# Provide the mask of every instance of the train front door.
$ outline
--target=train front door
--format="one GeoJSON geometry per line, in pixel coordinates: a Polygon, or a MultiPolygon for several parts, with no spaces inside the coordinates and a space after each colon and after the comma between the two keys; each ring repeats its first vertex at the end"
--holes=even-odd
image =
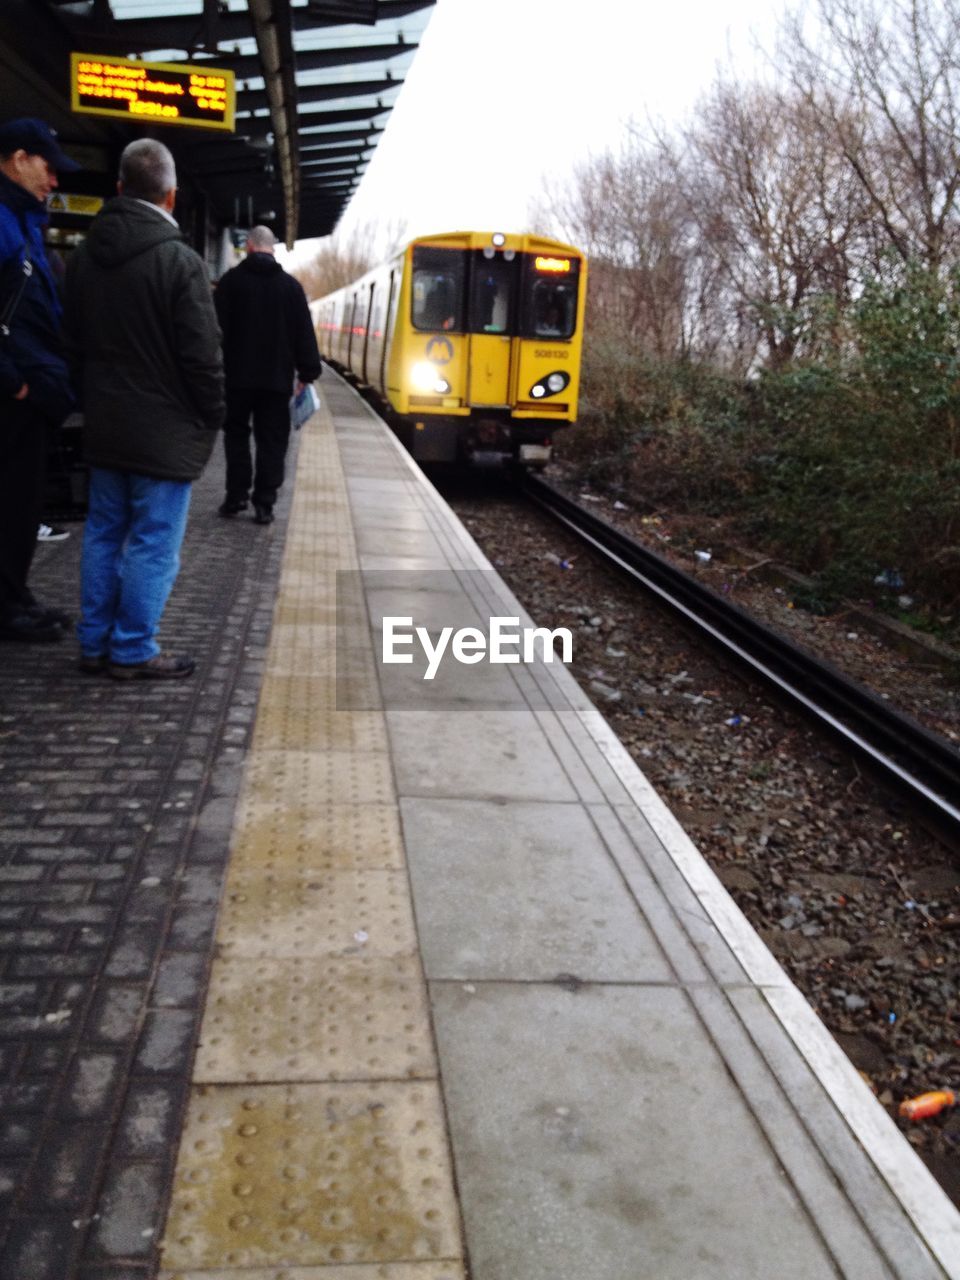
{"type": "Polygon", "coordinates": [[[474,259],[469,288],[469,401],[472,406],[504,407],[510,404],[510,391],[515,272],[513,263],[506,261],[500,256],[488,259],[477,253],[474,259]]]}

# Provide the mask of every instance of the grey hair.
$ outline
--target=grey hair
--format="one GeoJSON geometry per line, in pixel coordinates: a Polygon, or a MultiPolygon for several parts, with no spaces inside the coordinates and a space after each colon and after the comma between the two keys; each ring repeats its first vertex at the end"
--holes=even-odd
{"type": "Polygon", "coordinates": [[[123,189],[123,194],[158,204],[162,202],[169,191],[176,188],[177,182],[175,163],[172,154],[164,144],[151,138],[141,138],[127,145],[121,156],[119,174],[119,179],[123,189]]]}
{"type": "Polygon", "coordinates": [[[257,225],[250,230],[247,239],[247,246],[257,251],[272,250],[278,241],[270,228],[264,225],[257,225]]]}

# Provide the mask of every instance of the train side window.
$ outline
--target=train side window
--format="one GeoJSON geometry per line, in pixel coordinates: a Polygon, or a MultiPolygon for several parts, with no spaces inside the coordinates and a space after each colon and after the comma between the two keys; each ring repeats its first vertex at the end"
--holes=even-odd
{"type": "Polygon", "coordinates": [[[574,333],[576,318],[576,283],[539,279],[534,281],[531,295],[529,331],[536,337],[552,337],[569,338],[574,333]]]}
{"type": "Polygon", "coordinates": [[[412,323],[416,329],[426,331],[441,331],[460,330],[462,326],[463,270],[463,257],[461,251],[438,249],[426,246],[417,246],[414,251],[412,282],[412,323]]]}

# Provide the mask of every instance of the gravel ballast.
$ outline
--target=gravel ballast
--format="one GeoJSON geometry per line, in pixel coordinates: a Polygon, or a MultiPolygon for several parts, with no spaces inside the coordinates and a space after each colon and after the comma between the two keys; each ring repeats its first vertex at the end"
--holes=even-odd
{"type": "MultiPolygon", "coordinates": [[[[928,1090],[960,1087],[960,867],[956,858],[899,799],[801,718],[618,574],[607,569],[558,524],[539,514],[499,483],[456,481],[442,489],[467,528],[538,625],[567,626],[575,633],[573,673],[892,1116],[902,1100],[928,1090]]],[[[646,539],[722,592],[955,742],[960,734],[956,676],[939,661],[903,654],[845,614],[818,618],[792,607],[789,589],[766,582],[748,565],[732,565],[685,531],[686,551],[670,545],[667,518],[647,518],[600,494],[588,494],[583,505],[646,539]]],[[[955,1203],[960,1204],[960,1106],[918,1123],[896,1121],[955,1203]]]]}

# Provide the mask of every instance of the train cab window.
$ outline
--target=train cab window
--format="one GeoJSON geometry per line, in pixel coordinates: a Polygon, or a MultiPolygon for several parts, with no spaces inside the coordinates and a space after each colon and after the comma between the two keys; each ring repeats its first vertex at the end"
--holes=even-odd
{"type": "Polygon", "coordinates": [[[506,334],[512,332],[512,296],[516,270],[514,263],[499,257],[488,259],[477,253],[474,259],[470,295],[469,326],[471,333],[506,334]]]}
{"type": "Polygon", "coordinates": [[[570,338],[575,331],[577,287],[575,282],[556,282],[552,280],[538,279],[533,282],[530,300],[528,329],[532,337],[549,337],[570,338]]]}
{"type": "Polygon", "coordinates": [[[430,331],[462,330],[463,270],[463,254],[458,251],[419,246],[414,249],[412,284],[412,323],[416,329],[430,331]]]}

